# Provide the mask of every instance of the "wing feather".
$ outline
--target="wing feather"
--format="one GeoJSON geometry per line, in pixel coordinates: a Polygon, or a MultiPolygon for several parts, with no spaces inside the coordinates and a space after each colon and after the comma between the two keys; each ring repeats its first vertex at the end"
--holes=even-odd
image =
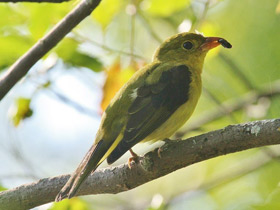
{"type": "Polygon", "coordinates": [[[148,136],[155,130],[161,126],[178,108],[188,100],[191,80],[191,73],[186,65],[181,65],[180,66],[176,66],[165,71],[163,71],[158,81],[154,84],[149,85],[145,84],[137,89],[137,96],[131,105],[128,110],[128,120],[126,124],[124,135],[121,141],[108,157],[107,161],[109,164],[115,161],[133,146],[148,136]]]}

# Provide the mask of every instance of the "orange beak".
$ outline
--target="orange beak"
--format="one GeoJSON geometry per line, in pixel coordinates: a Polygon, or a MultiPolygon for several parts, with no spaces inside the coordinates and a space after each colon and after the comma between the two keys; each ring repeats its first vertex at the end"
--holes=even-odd
{"type": "Polygon", "coordinates": [[[206,38],[205,42],[200,46],[202,47],[200,47],[202,51],[207,51],[216,47],[220,45],[221,45],[226,48],[231,48],[232,46],[231,44],[224,39],[219,37],[206,37],[206,38]]]}

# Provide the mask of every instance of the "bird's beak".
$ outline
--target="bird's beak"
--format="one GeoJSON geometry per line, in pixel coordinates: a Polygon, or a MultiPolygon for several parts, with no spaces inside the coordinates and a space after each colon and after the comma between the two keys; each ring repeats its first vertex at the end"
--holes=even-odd
{"type": "Polygon", "coordinates": [[[220,43],[223,47],[227,48],[231,48],[232,47],[231,44],[224,39],[219,37],[206,37],[206,38],[205,42],[200,46],[202,47],[200,47],[202,51],[207,51],[216,47],[220,45],[220,43]]]}

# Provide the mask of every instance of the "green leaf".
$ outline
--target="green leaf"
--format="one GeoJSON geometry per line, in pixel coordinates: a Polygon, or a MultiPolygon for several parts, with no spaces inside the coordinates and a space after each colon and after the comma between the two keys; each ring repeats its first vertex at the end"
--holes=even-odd
{"type": "Polygon", "coordinates": [[[33,112],[30,106],[31,99],[22,97],[20,97],[16,99],[14,110],[13,110],[11,115],[14,126],[18,126],[21,121],[32,116],[33,112]]]}
{"type": "Polygon", "coordinates": [[[4,68],[9,66],[17,60],[21,55],[27,51],[32,44],[33,43],[31,40],[24,36],[14,35],[9,35],[7,36],[0,36],[0,44],[1,48],[0,53],[0,70],[2,70],[4,68]]]}
{"type": "Polygon", "coordinates": [[[0,12],[1,16],[0,21],[0,28],[5,27],[7,27],[13,25],[17,25],[26,23],[27,18],[21,13],[20,12],[16,12],[16,8],[15,5],[1,4],[0,7],[0,12]]]}
{"type": "Polygon", "coordinates": [[[96,58],[91,57],[85,54],[75,51],[72,55],[72,57],[70,61],[67,61],[71,64],[75,66],[81,66],[86,67],[93,70],[94,71],[101,71],[103,66],[101,62],[96,58]]]}
{"type": "Polygon", "coordinates": [[[252,209],[253,210],[279,210],[280,208],[280,202],[276,203],[269,203],[262,205],[253,206],[252,209]]]}
{"type": "Polygon", "coordinates": [[[275,210],[273,209],[277,210],[280,209],[280,199],[279,201],[280,193],[280,189],[279,187],[275,189],[268,197],[265,203],[263,204],[258,205],[254,205],[253,204],[252,209],[257,210],[275,210]]]}
{"type": "Polygon", "coordinates": [[[85,202],[77,198],[73,198],[69,200],[64,200],[58,203],[54,203],[53,206],[48,210],[89,210],[89,208],[85,202]]]}
{"type": "Polygon", "coordinates": [[[184,9],[190,4],[190,0],[177,0],[176,3],[174,1],[166,0],[145,0],[144,2],[143,0],[144,9],[151,14],[157,16],[167,17],[173,14],[174,13],[184,9]]]}
{"type": "Polygon", "coordinates": [[[115,15],[120,12],[123,2],[118,0],[102,0],[100,4],[94,11],[92,14],[93,17],[100,23],[103,28],[104,29],[112,20],[115,15]]]}
{"type": "Polygon", "coordinates": [[[3,191],[7,190],[7,188],[5,188],[0,185],[0,192],[3,191]]]}
{"type": "Polygon", "coordinates": [[[70,4],[64,3],[64,5],[60,7],[56,5],[52,4],[37,4],[28,5],[26,9],[29,9],[30,13],[29,12],[29,17],[32,21],[31,20],[29,24],[28,23],[29,29],[34,39],[37,40],[43,37],[44,34],[56,24],[68,13],[70,9],[68,6],[70,4]]]}
{"type": "Polygon", "coordinates": [[[84,53],[78,51],[78,47],[79,45],[78,41],[75,40],[70,38],[65,38],[60,44],[56,50],[57,53],[59,57],[61,57],[64,61],[64,62],[69,64],[73,66],[85,67],[93,70],[94,71],[101,71],[103,67],[102,63],[96,58],[90,56],[84,53]]]}

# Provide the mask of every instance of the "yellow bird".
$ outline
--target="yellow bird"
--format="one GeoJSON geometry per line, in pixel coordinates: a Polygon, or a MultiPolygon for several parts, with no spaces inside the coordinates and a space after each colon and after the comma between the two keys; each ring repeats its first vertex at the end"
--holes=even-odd
{"type": "Polygon", "coordinates": [[[161,44],[161,45],[156,51],[152,62],[136,72],[132,77],[120,90],[112,100],[103,115],[99,129],[96,135],[95,142],[86,155],[76,170],[56,197],[56,201],[73,197],[84,180],[106,159],[109,164],[113,163],[129,150],[135,155],[131,149],[136,144],[140,142],[161,140],[168,138],[182,126],[191,116],[196,106],[201,93],[202,86],[201,81],[201,75],[205,56],[209,50],[221,44],[223,46],[231,49],[231,45],[224,39],[217,37],[205,37],[199,34],[191,33],[181,33],[171,37],[161,44]]]}

